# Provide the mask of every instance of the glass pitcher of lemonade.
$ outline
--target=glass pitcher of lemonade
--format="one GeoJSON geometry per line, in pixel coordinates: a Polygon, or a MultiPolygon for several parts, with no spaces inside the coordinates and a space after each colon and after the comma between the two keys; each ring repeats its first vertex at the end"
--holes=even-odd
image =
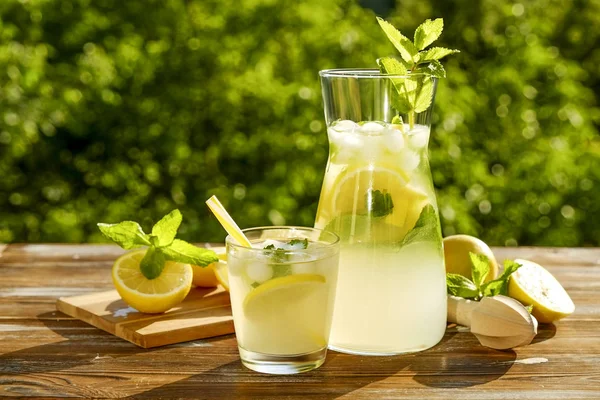
{"type": "Polygon", "coordinates": [[[338,283],[329,348],[342,352],[369,355],[385,355],[420,351],[436,345],[444,335],[446,324],[446,283],[438,209],[428,161],[428,147],[431,113],[437,81],[431,76],[398,76],[382,75],[376,70],[337,70],[320,71],[329,145],[329,156],[318,207],[315,226],[339,234],[341,241],[338,283]],[[416,111],[403,115],[397,111],[403,98],[397,96],[399,86],[413,104],[418,104],[416,111]],[[422,90],[429,90],[424,96],[422,90]]]}

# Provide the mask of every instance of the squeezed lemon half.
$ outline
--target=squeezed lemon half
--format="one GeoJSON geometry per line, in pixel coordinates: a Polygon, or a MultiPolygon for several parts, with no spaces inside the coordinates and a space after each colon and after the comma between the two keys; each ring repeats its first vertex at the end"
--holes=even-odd
{"type": "Polygon", "coordinates": [[[192,284],[193,274],[192,267],[188,264],[167,261],[162,272],[157,278],[150,280],[143,275],[140,269],[140,263],[147,250],[137,250],[125,254],[116,260],[112,269],[112,277],[113,283],[119,294],[126,303],[139,311],[146,313],[160,313],[168,310],[180,303],[188,294],[192,284]]]}
{"type": "Polygon", "coordinates": [[[566,317],[574,312],[575,306],[569,295],[555,277],[543,267],[531,261],[520,259],[514,260],[522,266],[510,276],[508,296],[515,298],[525,305],[533,305],[532,315],[541,323],[550,323],[566,317]]]}

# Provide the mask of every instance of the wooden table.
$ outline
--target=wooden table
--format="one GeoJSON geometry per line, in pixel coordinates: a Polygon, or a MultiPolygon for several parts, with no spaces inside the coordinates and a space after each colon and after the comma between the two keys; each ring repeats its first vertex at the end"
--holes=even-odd
{"type": "Polygon", "coordinates": [[[462,329],[449,329],[440,344],[429,350],[417,354],[389,357],[362,357],[330,352],[324,367],[306,374],[289,376],[268,376],[252,372],[241,365],[237,351],[235,336],[231,335],[145,350],[56,311],[55,302],[58,297],[111,289],[110,270],[112,263],[123,250],[111,245],[14,245],[0,245],[0,396],[101,397],[117,397],[132,396],[154,398],[190,397],[212,399],[254,398],[377,399],[413,398],[430,399],[600,399],[600,249],[510,248],[494,248],[498,259],[526,258],[546,266],[561,282],[572,296],[577,308],[573,315],[555,325],[542,325],[532,344],[512,351],[496,351],[480,346],[474,337],[462,329]]]}

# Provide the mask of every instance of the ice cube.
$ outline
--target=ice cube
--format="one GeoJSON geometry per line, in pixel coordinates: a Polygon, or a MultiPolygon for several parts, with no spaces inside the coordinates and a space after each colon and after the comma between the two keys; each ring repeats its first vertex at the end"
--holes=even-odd
{"type": "Polygon", "coordinates": [[[349,120],[341,120],[333,123],[331,127],[336,131],[339,132],[353,132],[358,126],[358,124],[353,121],[349,120]]]}
{"type": "Polygon", "coordinates": [[[316,264],[313,262],[306,262],[308,263],[303,263],[293,264],[292,267],[292,274],[314,274],[316,271],[316,264]]]}
{"type": "Polygon", "coordinates": [[[262,283],[272,278],[273,276],[273,268],[264,262],[260,262],[256,261],[257,262],[252,262],[247,265],[246,270],[247,275],[249,279],[255,282],[262,283]]]}
{"type": "Polygon", "coordinates": [[[382,133],[385,129],[386,127],[382,123],[370,121],[371,122],[367,122],[360,127],[361,132],[364,133],[368,133],[372,134],[377,133],[382,133]]]}
{"type": "Polygon", "coordinates": [[[266,239],[261,243],[259,248],[263,249],[267,247],[274,246],[274,248],[276,248],[285,249],[287,244],[286,242],[270,239],[266,239]]]}
{"type": "Polygon", "coordinates": [[[425,126],[416,126],[409,134],[409,140],[411,145],[415,148],[422,148],[427,146],[429,140],[430,130],[425,126]]]}
{"type": "Polygon", "coordinates": [[[385,145],[389,151],[394,152],[398,152],[404,148],[405,144],[404,134],[400,130],[394,129],[390,129],[385,137],[385,145]]]}
{"type": "Polygon", "coordinates": [[[364,156],[367,160],[375,160],[379,158],[381,151],[385,148],[387,137],[378,135],[376,136],[367,137],[362,146],[361,151],[364,156]]]}
{"type": "Polygon", "coordinates": [[[420,155],[415,152],[408,150],[404,150],[406,151],[401,152],[399,156],[399,164],[401,168],[405,171],[411,171],[415,169],[419,165],[420,161],[420,155]]]}

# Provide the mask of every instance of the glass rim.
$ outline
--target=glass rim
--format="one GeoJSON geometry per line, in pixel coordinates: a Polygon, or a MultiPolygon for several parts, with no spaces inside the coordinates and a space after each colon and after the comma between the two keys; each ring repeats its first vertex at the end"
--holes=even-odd
{"type": "MultiPolygon", "coordinates": [[[[319,232],[322,234],[324,233],[331,236],[335,241],[324,243],[319,249],[328,248],[332,248],[340,243],[340,237],[335,233],[318,228],[295,226],[288,226],[278,225],[276,226],[265,226],[242,229],[242,233],[265,230],[292,230],[296,229],[299,230],[319,232]]],[[[230,234],[225,239],[225,244],[246,251],[264,252],[266,249],[257,248],[251,247],[253,248],[246,247],[238,243],[230,234]]],[[[285,250],[285,254],[290,253],[297,253],[301,251],[313,250],[311,249],[298,249],[294,250],[285,250]]]]}
{"type": "Polygon", "coordinates": [[[379,79],[400,78],[404,79],[416,76],[429,76],[434,80],[438,79],[432,75],[421,72],[417,73],[407,73],[406,75],[390,74],[384,74],[380,72],[380,70],[373,68],[338,68],[336,69],[328,69],[319,71],[320,77],[327,78],[356,78],[379,79]]]}

